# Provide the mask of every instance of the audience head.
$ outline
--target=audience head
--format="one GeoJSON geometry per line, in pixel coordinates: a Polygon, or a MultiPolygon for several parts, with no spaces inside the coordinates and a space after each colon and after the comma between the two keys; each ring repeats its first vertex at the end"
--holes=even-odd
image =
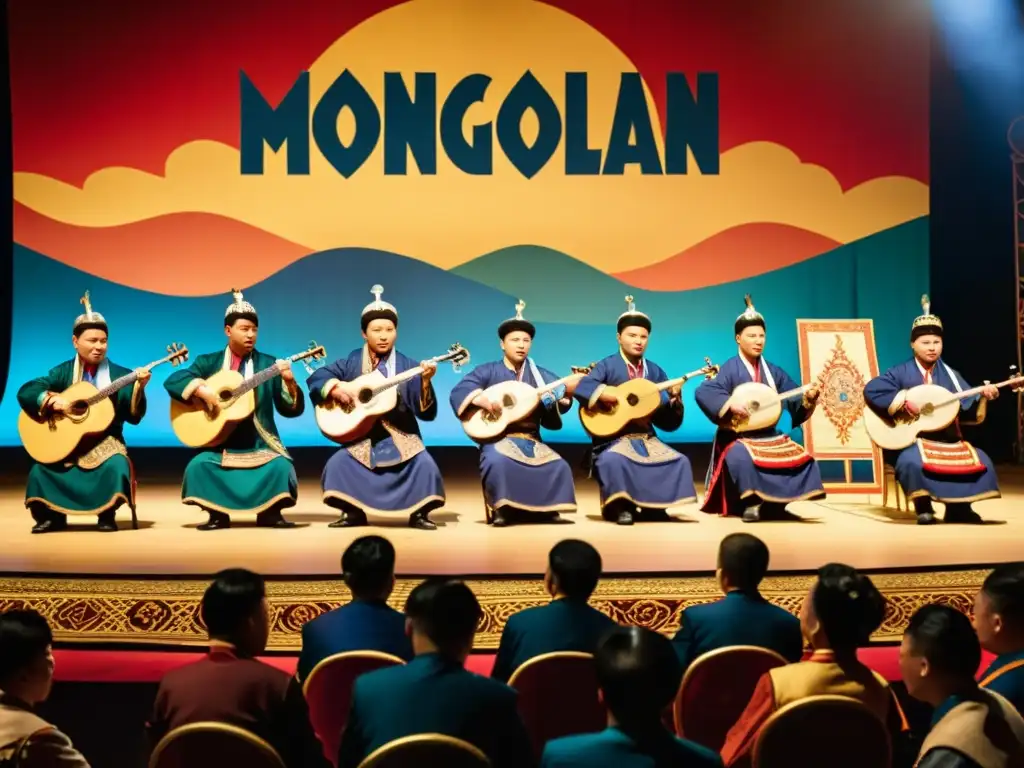
{"type": "Polygon", "coordinates": [[[45,619],[34,610],[11,610],[0,614],[0,690],[32,706],[46,700],[49,694],[52,683],[54,664],[52,653],[52,633],[45,619]]]}
{"type": "Polygon", "coordinates": [[[805,638],[814,649],[831,649],[838,656],[853,656],[858,648],[867,644],[871,635],[882,623],[885,613],[885,599],[867,576],[844,564],[831,563],[820,568],[816,580],[802,606],[800,616],[802,630],[805,638]]]}
{"type": "Polygon", "coordinates": [[[674,699],[682,678],[683,670],[677,654],[670,640],[656,631],[636,626],[622,626],[611,629],[601,638],[595,653],[596,675],[603,699],[615,724],[625,727],[647,727],[660,723],[661,714],[674,699]]]}
{"type": "Polygon", "coordinates": [[[448,578],[430,578],[413,589],[408,598],[405,607],[407,630],[411,637],[416,655],[436,652],[452,660],[463,662],[472,649],[475,633],[482,614],[479,602],[469,587],[460,580],[448,578]]]}
{"type": "Polygon", "coordinates": [[[600,553],[589,543],[579,540],[567,539],[558,543],[550,550],[548,567],[545,577],[545,587],[551,596],[562,596],[574,599],[587,600],[595,590],[601,574],[602,564],[600,553]]]}
{"type": "Polygon", "coordinates": [[[765,543],[757,537],[747,533],[734,533],[726,536],[720,543],[717,563],[719,583],[724,593],[734,590],[755,592],[767,572],[769,563],[769,551],[765,543]]]}
{"type": "Polygon", "coordinates": [[[975,675],[981,662],[981,647],[968,617],[949,606],[933,604],[922,607],[911,618],[902,640],[900,651],[900,663],[901,675],[911,696],[936,706],[954,693],[975,688],[975,675]]]}
{"type": "Polygon", "coordinates": [[[987,577],[974,602],[974,625],[982,647],[997,655],[1024,650],[1024,563],[998,565],[987,577]]]}
{"type": "Polygon", "coordinates": [[[343,554],[341,564],[344,581],[351,591],[354,598],[364,600],[385,600],[390,596],[395,584],[395,564],[396,554],[393,545],[386,539],[377,535],[369,535],[358,538],[349,545],[343,554]]]}
{"type": "Polygon", "coordinates": [[[243,655],[253,656],[263,652],[269,637],[270,619],[263,577],[245,569],[235,568],[218,572],[204,594],[201,605],[201,616],[210,638],[230,643],[243,655]]]}

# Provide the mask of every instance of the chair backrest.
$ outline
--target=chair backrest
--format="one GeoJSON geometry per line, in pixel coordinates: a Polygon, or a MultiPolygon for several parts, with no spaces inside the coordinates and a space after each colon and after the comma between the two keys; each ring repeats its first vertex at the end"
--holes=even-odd
{"type": "Polygon", "coordinates": [[[510,678],[509,685],[517,690],[519,711],[531,739],[535,754],[539,757],[548,740],[570,735],[602,731],[607,723],[606,708],[600,700],[593,655],[587,653],[563,651],[540,655],[520,665],[510,678]]]}
{"type": "Polygon", "coordinates": [[[475,746],[458,738],[442,734],[430,733],[404,737],[388,743],[377,749],[360,763],[359,768],[424,768],[428,766],[443,766],[447,768],[490,768],[491,763],[484,753],[475,746]]]}
{"type": "Polygon", "coordinates": [[[753,768],[773,768],[780,765],[789,768],[819,768],[824,765],[834,768],[891,768],[891,742],[885,723],[865,705],[855,699],[836,695],[810,696],[787,705],[772,715],[761,728],[753,748],[753,768]]]}
{"type": "Polygon", "coordinates": [[[303,692],[307,702],[311,724],[324,749],[325,757],[334,764],[337,760],[341,737],[350,707],[351,694],[355,680],[361,675],[378,669],[406,663],[401,658],[385,653],[367,650],[340,653],[329,656],[316,664],[307,677],[303,685],[303,692]]]}
{"type": "Polygon", "coordinates": [[[749,702],[756,686],[763,674],[787,663],[781,655],[771,650],[754,646],[739,645],[715,649],[697,658],[686,671],[673,705],[673,718],[677,735],[696,742],[716,752],[720,752],[729,731],[738,720],[749,702]]]}
{"type": "Polygon", "coordinates": [[[245,766],[249,768],[285,768],[284,763],[272,746],[259,737],[239,727],[220,722],[198,722],[182,726],[171,731],[164,736],[153,750],[149,763],[149,768],[222,768],[230,765],[245,766]]]}

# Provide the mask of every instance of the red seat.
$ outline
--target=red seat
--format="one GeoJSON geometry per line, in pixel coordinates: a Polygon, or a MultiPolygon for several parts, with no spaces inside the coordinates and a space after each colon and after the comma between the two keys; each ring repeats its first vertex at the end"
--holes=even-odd
{"type": "Polygon", "coordinates": [[[677,735],[696,742],[716,752],[720,752],[730,729],[736,723],[750,701],[754,690],[762,675],[773,668],[785,665],[787,661],[776,652],[755,646],[730,646],[711,651],[697,658],[686,671],[673,706],[674,723],[677,735]]]}
{"type": "Polygon", "coordinates": [[[600,699],[593,656],[585,653],[564,651],[545,654],[529,660],[516,669],[508,683],[517,690],[519,711],[531,739],[535,754],[539,758],[547,741],[564,736],[601,731],[607,724],[606,708],[600,699]]]}
{"type": "Polygon", "coordinates": [[[396,665],[404,664],[404,660],[392,655],[374,651],[356,651],[335,654],[320,661],[309,674],[303,685],[303,690],[308,706],[310,721],[317,736],[322,743],[325,757],[336,765],[341,737],[350,707],[351,692],[356,678],[365,673],[396,665]]]}

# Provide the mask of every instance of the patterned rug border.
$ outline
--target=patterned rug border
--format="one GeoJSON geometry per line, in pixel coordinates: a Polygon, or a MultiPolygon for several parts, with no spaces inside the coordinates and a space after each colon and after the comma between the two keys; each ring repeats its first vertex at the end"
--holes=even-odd
{"type": "MultiPolygon", "coordinates": [[[[208,581],[194,578],[142,580],[74,576],[68,577],[0,577],[0,610],[31,606],[49,619],[57,642],[205,646],[205,632],[199,616],[199,603],[208,581]]],[[[687,606],[714,601],[721,597],[713,576],[687,576],[656,578],[605,576],[591,603],[621,623],[635,624],[672,634],[678,628],[681,611],[687,606]]],[[[974,597],[987,573],[986,569],[872,574],[872,579],[890,602],[885,619],[873,641],[897,641],[914,611],[931,601],[947,604],[970,615],[974,597]]],[[[347,590],[338,579],[268,581],[268,596],[274,615],[268,650],[299,651],[302,624],[348,600],[347,590]]],[[[496,650],[504,623],[512,613],[549,601],[540,579],[468,579],[485,612],[474,643],[477,650],[496,650]]],[[[761,591],[769,601],[795,614],[815,577],[810,574],[765,578],[761,591]]],[[[399,579],[389,602],[399,610],[418,579],[399,579]]]]}

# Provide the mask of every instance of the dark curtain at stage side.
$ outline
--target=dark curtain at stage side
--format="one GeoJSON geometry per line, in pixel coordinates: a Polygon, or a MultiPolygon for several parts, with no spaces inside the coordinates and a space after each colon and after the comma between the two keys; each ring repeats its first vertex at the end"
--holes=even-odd
{"type": "Polygon", "coordinates": [[[3,207],[0,217],[0,400],[4,395],[8,374],[13,308],[12,294],[13,274],[13,178],[11,115],[10,71],[8,36],[8,11],[7,2],[0,3],[0,187],[3,191],[0,197],[3,207]]]}
{"type": "MultiPolygon", "coordinates": [[[[1024,92],[1004,87],[1002,92],[988,79],[950,59],[939,29],[933,29],[931,79],[931,201],[930,234],[932,310],[943,319],[945,328],[944,358],[975,386],[985,380],[998,381],[1005,378],[1010,364],[1016,364],[1014,216],[1012,196],[1012,170],[1006,132],[1012,118],[1024,113],[1024,92]]],[[[1004,389],[981,426],[968,428],[967,436],[989,452],[995,462],[1012,460],[1015,437],[1016,396],[1004,389]]],[[[1020,66],[1022,50],[1006,51],[1006,66],[1020,66]]]]}

